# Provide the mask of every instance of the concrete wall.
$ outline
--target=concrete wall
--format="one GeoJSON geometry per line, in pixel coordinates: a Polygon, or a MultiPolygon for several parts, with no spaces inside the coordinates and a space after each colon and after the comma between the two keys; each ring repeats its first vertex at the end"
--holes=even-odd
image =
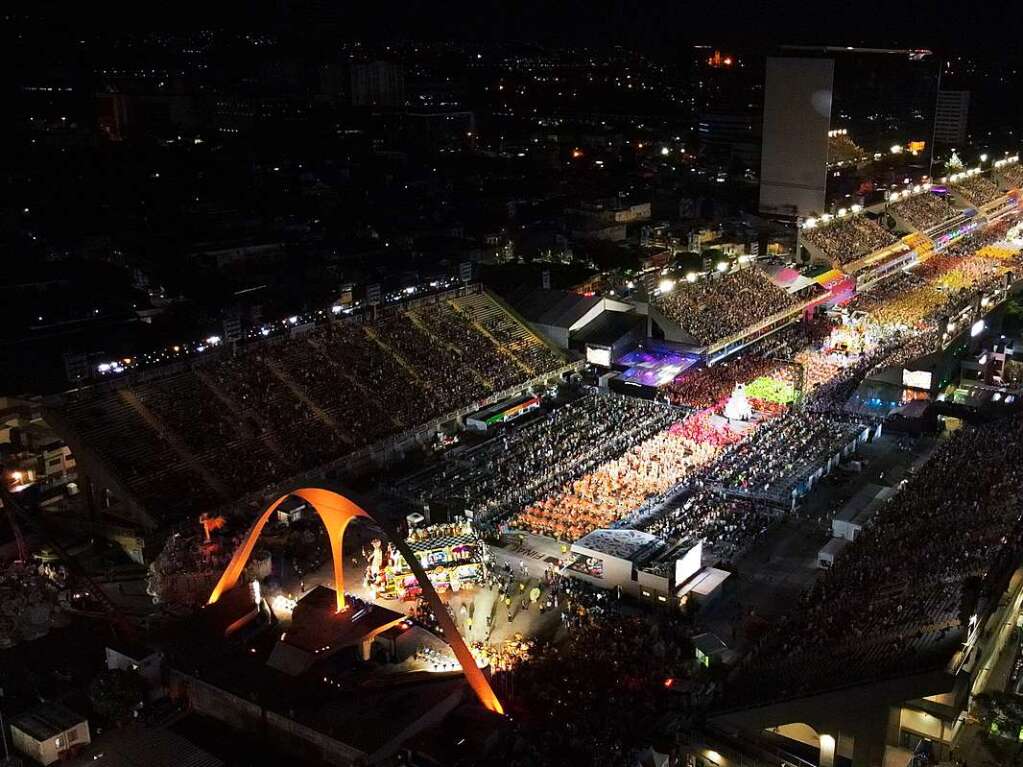
{"type": "Polygon", "coordinates": [[[400,731],[394,732],[390,740],[371,755],[280,713],[273,711],[188,675],[171,671],[171,687],[184,694],[195,711],[220,721],[233,730],[272,740],[276,746],[300,758],[344,766],[377,762],[396,753],[404,742],[417,733],[441,722],[463,700],[463,690],[459,688],[424,715],[400,731]]]}

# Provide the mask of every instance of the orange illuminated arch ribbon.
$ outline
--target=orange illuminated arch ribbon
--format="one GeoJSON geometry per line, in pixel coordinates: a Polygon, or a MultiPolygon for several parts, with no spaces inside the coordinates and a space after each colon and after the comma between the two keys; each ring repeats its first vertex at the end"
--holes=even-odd
{"type": "MultiPolygon", "coordinates": [[[[350,500],[332,491],[320,488],[301,488],[282,496],[268,507],[254,523],[243,543],[236,551],[213,591],[208,601],[211,605],[237,584],[266,523],[275,510],[291,495],[307,501],[317,513],[327,530],[333,560],[338,612],[345,610],[342,543],[345,530],[352,519],[359,517],[372,518],[366,511],[350,500]]],[[[444,633],[444,639],[452,649],[470,686],[485,708],[502,715],[503,709],[486,677],[478,667],[472,655],[459,634],[456,626],[414,553],[403,539],[374,519],[401,553],[418,580],[424,595],[431,606],[444,633]]]]}

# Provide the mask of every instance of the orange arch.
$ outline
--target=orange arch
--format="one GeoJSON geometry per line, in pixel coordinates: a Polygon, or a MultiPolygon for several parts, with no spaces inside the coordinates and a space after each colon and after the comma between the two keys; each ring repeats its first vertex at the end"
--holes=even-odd
{"type": "MultiPolygon", "coordinates": [[[[210,596],[208,603],[212,604],[237,584],[262,531],[273,512],[290,496],[302,498],[317,512],[327,531],[333,560],[338,612],[344,610],[343,537],[348,524],[356,517],[372,518],[364,509],[336,492],[320,488],[300,488],[282,496],[273,503],[257,518],[242,544],[236,551],[210,596]]],[[[503,709],[487,679],[478,666],[415,554],[403,539],[378,521],[372,520],[380,527],[403,556],[417,578],[423,593],[430,604],[444,633],[444,639],[452,649],[470,686],[485,708],[502,715],[503,709]]]]}

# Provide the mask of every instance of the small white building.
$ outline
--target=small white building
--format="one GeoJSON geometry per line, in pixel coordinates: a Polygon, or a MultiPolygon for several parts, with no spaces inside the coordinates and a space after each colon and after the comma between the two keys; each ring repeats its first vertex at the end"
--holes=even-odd
{"type": "Polygon", "coordinates": [[[677,604],[686,593],[704,603],[718,593],[728,573],[711,568],[702,568],[702,542],[671,546],[656,536],[635,529],[597,529],[584,536],[571,546],[571,554],[576,558],[565,570],[570,576],[605,589],[616,589],[635,598],[667,604],[677,604]]]}
{"type": "Polygon", "coordinates": [[[818,553],[818,567],[821,569],[830,569],[839,555],[850,543],[849,539],[835,537],[831,539],[818,553]]]}
{"type": "Polygon", "coordinates": [[[852,497],[832,521],[832,535],[836,538],[843,538],[849,541],[854,541],[861,531],[869,522],[883,502],[894,494],[895,489],[875,484],[868,484],[852,497]]]}
{"type": "Polygon", "coordinates": [[[10,720],[11,742],[16,750],[43,765],[49,765],[59,760],[68,758],[91,741],[88,720],[58,702],[38,706],[10,720]]]}
{"type": "Polygon", "coordinates": [[[644,592],[643,596],[663,595],[666,600],[671,590],[669,582],[672,573],[669,567],[662,573],[640,571],[640,566],[666,547],[663,541],[652,534],[632,529],[597,529],[582,537],[571,546],[571,553],[575,558],[566,571],[573,577],[604,589],[620,589],[625,593],[638,597],[644,592]]]}
{"type": "Polygon", "coordinates": [[[282,525],[289,526],[302,519],[305,515],[307,504],[293,499],[288,499],[277,508],[276,512],[277,522],[282,525]]]}
{"type": "Polygon", "coordinates": [[[141,676],[150,692],[162,692],[162,663],[163,657],[161,653],[140,645],[136,646],[128,644],[108,645],[105,649],[107,670],[113,670],[117,669],[137,673],[141,676]]]}

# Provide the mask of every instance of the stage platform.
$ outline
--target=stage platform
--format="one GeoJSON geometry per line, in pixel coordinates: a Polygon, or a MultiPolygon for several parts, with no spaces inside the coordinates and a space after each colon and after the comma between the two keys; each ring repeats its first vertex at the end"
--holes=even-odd
{"type": "Polygon", "coordinates": [[[656,388],[668,384],[699,361],[699,356],[677,352],[646,349],[638,349],[621,356],[615,365],[628,368],[618,377],[623,381],[656,388]]]}

